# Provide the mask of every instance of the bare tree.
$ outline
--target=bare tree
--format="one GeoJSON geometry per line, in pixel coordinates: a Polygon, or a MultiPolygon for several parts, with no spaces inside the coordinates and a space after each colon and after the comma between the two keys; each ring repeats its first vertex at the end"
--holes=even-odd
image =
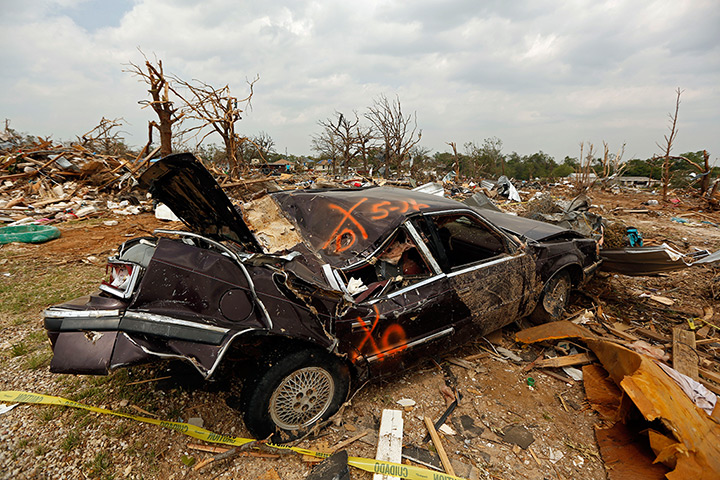
{"type": "Polygon", "coordinates": [[[459,157],[456,146],[455,142],[446,142],[447,146],[448,145],[452,148],[453,152],[454,163],[455,169],[455,177],[456,181],[460,181],[460,164],[459,157]]]}
{"type": "Polygon", "coordinates": [[[368,154],[373,146],[373,142],[375,139],[375,134],[372,126],[364,126],[360,124],[356,128],[356,138],[357,136],[359,154],[362,159],[363,170],[368,171],[368,154]]]}
{"type": "Polygon", "coordinates": [[[502,140],[495,136],[484,139],[481,151],[492,163],[496,169],[498,162],[500,163],[500,167],[501,175],[505,175],[505,157],[501,153],[503,146],[502,140]]]}
{"type": "Polygon", "coordinates": [[[84,148],[100,154],[109,155],[120,155],[127,152],[127,148],[124,143],[124,139],[116,129],[122,126],[122,119],[118,118],[111,120],[103,117],[97,126],[77,138],[77,144],[84,148]]]}
{"type": "Polygon", "coordinates": [[[172,127],[183,118],[184,113],[175,108],[170,98],[171,87],[165,76],[161,59],[156,61],[157,65],[153,65],[145,56],[145,69],[131,62],[129,64],[129,69],[123,70],[139,77],[150,86],[149,91],[152,100],[144,100],[139,102],[143,107],[151,106],[158,116],[159,123],[150,120],[148,130],[148,143],[144,150],[149,148],[152,143],[152,133],[154,128],[159,131],[161,147],[160,151],[161,157],[172,153],[172,127]]]}
{"type": "Polygon", "coordinates": [[[253,94],[253,88],[259,77],[248,83],[250,89],[248,96],[242,99],[232,96],[228,84],[220,88],[216,88],[206,83],[196,80],[192,83],[184,81],[176,77],[172,77],[174,82],[189,92],[188,99],[171,86],[171,90],[183,100],[187,118],[194,120],[199,123],[182,133],[193,133],[197,137],[204,132],[198,143],[202,143],[205,138],[213,133],[218,133],[221,137],[224,144],[231,176],[238,177],[240,172],[240,165],[237,154],[239,145],[248,139],[239,135],[235,131],[235,123],[240,120],[243,110],[238,107],[242,104],[249,105],[253,94]]]}
{"type": "Polygon", "coordinates": [[[584,155],[585,142],[580,142],[580,154],[579,158],[580,164],[576,169],[576,173],[574,181],[576,193],[582,193],[590,189],[595,182],[593,175],[592,164],[594,161],[594,145],[590,142],[588,142],[588,151],[587,155],[584,155]]]}
{"type": "Polygon", "coordinates": [[[704,165],[701,165],[685,157],[679,157],[690,164],[697,169],[702,177],[700,184],[701,195],[705,195],[709,189],[710,185],[710,173],[711,169],[709,160],[710,156],[707,150],[703,150],[703,157],[704,165]]]}
{"type": "Polygon", "coordinates": [[[250,145],[250,159],[254,159],[256,158],[263,162],[266,162],[270,155],[275,153],[275,143],[272,137],[264,131],[262,131],[246,140],[243,145],[250,145]]]}
{"type": "Polygon", "coordinates": [[[668,187],[670,180],[670,163],[671,157],[670,155],[673,143],[677,135],[677,121],[682,90],[678,87],[676,90],[676,102],[674,114],[668,114],[670,121],[670,134],[664,136],[664,145],[656,144],[660,149],[664,151],[663,159],[662,182],[662,197],[663,201],[667,200],[668,187]]]}
{"type": "Polygon", "coordinates": [[[396,166],[399,171],[403,161],[412,147],[419,143],[423,132],[417,129],[417,118],[416,113],[405,116],[402,111],[401,103],[397,95],[394,101],[390,101],[386,96],[380,95],[369,108],[365,116],[371,123],[377,133],[378,138],[382,143],[382,150],[384,157],[386,177],[391,166],[396,166]]]}
{"type": "Polygon", "coordinates": [[[484,139],[482,146],[478,146],[475,142],[468,142],[464,144],[466,154],[472,161],[472,175],[474,179],[480,174],[496,177],[500,175],[505,175],[505,157],[501,153],[503,145],[502,141],[495,136],[484,139]]]}
{"type": "Polygon", "coordinates": [[[311,148],[318,153],[321,158],[329,159],[331,162],[332,173],[336,174],[336,164],[338,156],[340,156],[340,140],[331,128],[325,128],[319,133],[312,136],[311,144],[312,144],[311,148]]]}
{"type": "Polygon", "coordinates": [[[342,113],[335,111],[335,118],[330,118],[318,122],[324,129],[332,132],[333,136],[337,141],[337,145],[343,168],[343,173],[347,174],[351,162],[363,153],[364,146],[363,142],[364,138],[361,132],[360,121],[357,112],[353,111],[354,118],[350,119],[342,113]]]}
{"type": "Polygon", "coordinates": [[[600,160],[602,171],[600,179],[603,188],[607,187],[610,179],[620,175],[627,165],[628,164],[622,164],[622,158],[624,154],[626,144],[624,142],[616,154],[610,153],[609,144],[603,140],[603,155],[600,160]]]}

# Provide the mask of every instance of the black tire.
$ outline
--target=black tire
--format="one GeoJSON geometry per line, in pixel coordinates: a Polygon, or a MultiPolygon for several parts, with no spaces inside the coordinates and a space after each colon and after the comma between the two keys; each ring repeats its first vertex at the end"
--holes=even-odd
{"type": "Polygon", "coordinates": [[[272,442],[283,443],[301,437],[316,423],[326,420],[338,410],[347,397],[350,384],[349,369],[337,359],[323,352],[303,350],[288,355],[261,367],[261,371],[243,388],[244,422],[251,434],[258,439],[264,439],[273,433],[272,442]]]}
{"type": "Polygon", "coordinates": [[[567,307],[572,286],[570,275],[566,270],[562,270],[551,277],[545,286],[537,305],[531,314],[530,319],[533,323],[537,324],[561,320],[567,307]]]}

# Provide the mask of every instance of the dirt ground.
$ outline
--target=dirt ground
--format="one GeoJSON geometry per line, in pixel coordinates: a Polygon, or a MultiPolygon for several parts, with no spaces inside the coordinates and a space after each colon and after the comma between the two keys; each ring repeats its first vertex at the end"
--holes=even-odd
{"type": "MultiPolygon", "coordinates": [[[[538,370],[523,369],[543,352],[543,348],[522,346],[512,341],[518,325],[511,325],[502,331],[392,378],[365,386],[332,425],[322,430],[317,437],[301,441],[298,446],[324,452],[343,441],[367,433],[346,447],[350,456],[374,458],[381,410],[388,408],[403,409],[396,401],[411,398],[416,405],[404,408],[404,444],[434,450],[432,442],[426,443],[423,416],[438,419],[448,406],[441,390],[448,376],[454,377],[462,399],[448,424],[457,434],[440,434],[449,457],[457,462],[456,474],[491,479],[606,479],[606,470],[598,451],[594,430],[600,420],[586,402],[582,381],[562,380],[538,370]],[[527,449],[514,444],[509,430],[533,441],[527,449]],[[522,358],[516,362],[495,351],[502,346],[522,358]],[[474,466],[475,472],[465,471],[460,463],[474,466]]],[[[49,374],[50,351],[40,317],[45,307],[95,290],[103,274],[106,257],[127,238],[152,234],[152,229],[177,227],[145,213],[132,216],[106,216],[59,224],[63,237],[42,245],[11,244],[0,247],[0,390],[18,390],[60,396],[94,406],[171,421],[201,420],[204,427],[216,433],[248,437],[239,415],[225,403],[229,394],[220,385],[200,382],[188,369],[172,363],[117,371],[104,378],[49,374]]],[[[303,479],[313,465],[295,454],[269,458],[241,456],[214,462],[196,471],[192,465],[213,455],[193,448],[201,442],[163,428],[116,417],[61,407],[20,405],[0,417],[0,477],[24,479],[65,478],[188,478],[303,479]]],[[[720,323],[720,306],[716,298],[716,267],[695,267],[659,276],[632,277],[601,272],[571,299],[570,313],[600,307],[608,317],[628,326],[644,326],[667,335],[671,328],[704,316],[703,307],[715,308],[710,324],[720,323]],[[670,307],[640,296],[644,293],[659,295],[675,301],[670,307]]],[[[642,205],[658,196],[642,192],[594,192],[590,194],[596,213],[639,228],[648,243],[669,243],[685,253],[695,247],[712,251],[720,249],[720,214],[704,211],[700,200],[679,196],[679,204],[642,205]],[[647,209],[649,213],[626,213],[619,209],[647,209]],[[683,218],[693,223],[679,223],[671,218],[683,218]]],[[[372,474],[352,468],[352,479],[370,479],[372,474]]],[[[571,199],[570,190],[556,189],[552,194],[571,199]]],[[[708,359],[716,360],[711,350],[708,359]]]]}

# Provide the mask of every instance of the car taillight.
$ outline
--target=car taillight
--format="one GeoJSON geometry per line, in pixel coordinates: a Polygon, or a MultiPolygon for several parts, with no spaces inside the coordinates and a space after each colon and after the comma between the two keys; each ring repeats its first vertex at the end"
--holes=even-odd
{"type": "Polygon", "coordinates": [[[126,262],[118,262],[111,259],[106,266],[106,277],[102,282],[100,286],[101,290],[122,298],[127,298],[131,296],[140,273],[141,267],[135,264],[126,262]]]}

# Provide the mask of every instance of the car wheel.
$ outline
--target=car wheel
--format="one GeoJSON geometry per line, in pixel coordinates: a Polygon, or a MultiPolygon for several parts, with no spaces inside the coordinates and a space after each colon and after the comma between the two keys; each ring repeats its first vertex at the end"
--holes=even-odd
{"type": "Polygon", "coordinates": [[[257,439],[263,439],[273,434],[272,441],[278,443],[288,442],[305,434],[313,425],[328,418],[337,411],[346,398],[349,390],[349,372],[347,367],[338,360],[322,352],[304,350],[285,356],[265,367],[243,391],[246,427],[257,439]]]}
{"type": "Polygon", "coordinates": [[[546,283],[538,303],[530,317],[533,323],[543,323],[553,321],[561,320],[569,301],[569,298],[572,287],[570,276],[567,271],[559,271],[546,283]]]}

